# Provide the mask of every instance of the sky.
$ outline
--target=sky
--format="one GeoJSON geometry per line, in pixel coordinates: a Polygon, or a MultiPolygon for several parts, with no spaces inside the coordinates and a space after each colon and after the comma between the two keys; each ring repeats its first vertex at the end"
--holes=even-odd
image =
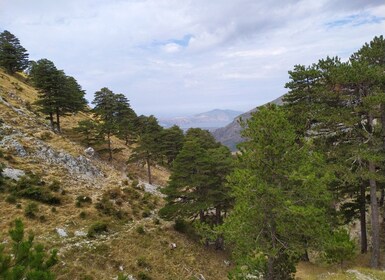
{"type": "Polygon", "coordinates": [[[309,65],[327,56],[338,56],[345,60],[365,43],[385,33],[385,0],[379,0],[205,0],[0,0],[0,31],[8,30],[19,38],[22,46],[28,50],[31,60],[46,58],[54,62],[57,68],[76,78],[86,92],[87,99],[91,102],[95,91],[107,86],[112,92],[125,94],[134,110],[139,114],[152,115],[159,117],[185,116],[218,108],[246,111],[270,101],[288,92],[284,86],[289,80],[288,72],[297,64],[309,65]]]}

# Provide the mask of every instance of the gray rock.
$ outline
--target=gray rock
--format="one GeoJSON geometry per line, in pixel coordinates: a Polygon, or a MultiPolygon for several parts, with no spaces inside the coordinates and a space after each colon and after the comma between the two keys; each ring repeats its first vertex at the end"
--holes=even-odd
{"type": "Polygon", "coordinates": [[[68,235],[66,231],[65,230],[65,229],[60,228],[56,228],[56,231],[59,236],[63,238],[68,237],[68,235]]]}
{"type": "Polygon", "coordinates": [[[8,150],[14,150],[17,155],[21,157],[26,157],[28,154],[21,143],[17,141],[13,135],[6,135],[8,136],[4,136],[2,140],[0,142],[0,146],[8,150]]]}
{"type": "Polygon", "coordinates": [[[94,156],[95,152],[95,151],[92,147],[88,147],[88,148],[84,150],[84,152],[87,156],[92,157],[94,156]]]}
{"type": "Polygon", "coordinates": [[[75,157],[63,151],[58,152],[47,146],[43,142],[39,141],[37,147],[37,151],[36,149],[35,155],[40,158],[51,164],[57,164],[63,166],[72,174],[77,174],[83,177],[88,178],[103,176],[102,172],[91,163],[91,161],[83,156],[75,157]]]}
{"type": "Polygon", "coordinates": [[[21,178],[19,177],[25,176],[25,172],[22,170],[10,168],[5,168],[2,173],[3,176],[17,181],[21,178]]]}

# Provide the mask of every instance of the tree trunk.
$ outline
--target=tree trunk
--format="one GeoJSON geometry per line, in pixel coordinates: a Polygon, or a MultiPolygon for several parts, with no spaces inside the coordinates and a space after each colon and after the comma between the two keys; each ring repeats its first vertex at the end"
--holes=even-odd
{"type": "Polygon", "coordinates": [[[219,206],[218,205],[215,209],[216,212],[215,217],[215,223],[216,225],[220,225],[222,221],[221,214],[222,210],[221,212],[221,207],[219,206]]]}
{"type": "Polygon", "coordinates": [[[361,254],[367,253],[367,238],[366,219],[366,187],[364,181],[361,185],[360,190],[359,204],[360,210],[360,223],[361,237],[360,241],[361,245],[361,254]]]}
{"type": "MultiPolygon", "coordinates": [[[[372,251],[371,260],[370,264],[372,268],[378,268],[379,266],[380,253],[379,222],[379,212],[377,200],[377,189],[376,182],[373,178],[369,180],[370,188],[371,211],[371,217],[372,239],[372,251]]],[[[375,166],[373,162],[369,160],[369,171],[372,175],[375,171],[375,166]]]]}
{"type": "Polygon", "coordinates": [[[110,133],[107,133],[108,147],[109,155],[109,159],[107,160],[112,161],[112,151],[111,146],[110,133]]]}
{"type": "Polygon", "coordinates": [[[59,108],[56,108],[56,121],[57,129],[58,133],[61,133],[61,129],[60,120],[59,108]]]}
{"type": "MultiPolygon", "coordinates": [[[[379,268],[380,252],[380,239],[379,232],[380,234],[379,217],[379,209],[377,199],[377,186],[376,181],[373,177],[375,173],[375,163],[371,160],[368,161],[370,193],[371,213],[371,218],[372,240],[372,251],[371,260],[370,264],[372,268],[379,268]]],[[[369,132],[373,133],[373,117],[369,112],[368,117],[369,132]]]]}
{"type": "Polygon", "coordinates": [[[49,114],[50,125],[52,130],[54,131],[54,121],[53,114],[51,111],[49,114]]]}
{"type": "Polygon", "coordinates": [[[199,211],[200,222],[204,222],[205,218],[204,211],[202,210],[199,211]]]}
{"type": "Polygon", "coordinates": [[[147,168],[148,180],[149,184],[152,184],[152,178],[151,171],[150,158],[148,157],[147,156],[146,161],[147,168]]]}

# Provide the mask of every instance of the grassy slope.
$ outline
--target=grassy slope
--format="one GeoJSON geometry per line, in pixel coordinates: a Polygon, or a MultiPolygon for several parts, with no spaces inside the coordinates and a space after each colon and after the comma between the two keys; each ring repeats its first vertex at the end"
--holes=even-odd
{"type": "MultiPolygon", "coordinates": [[[[6,238],[6,232],[12,220],[17,217],[22,217],[28,229],[32,229],[36,235],[36,240],[45,244],[48,248],[57,247],[60,252],[60,263],[54,268],[59,279],[112,279],[121,271],[136,276],[143,272],[155,279],[195,279],[200,273],[207,279],[225,279],[229,268],[223,262],[230,257],[225,253],[206,249],[173,230],[170,224],[162,221],[156,223],[156,216],[142,219],[142,213],[149,199],[160,206],[162,201],[153,197],[147,198],[141,190],[134,190],[126,176],[127,173],[137,175],[141,178],[145,178],[145,169],[134,165],[126,167],[125,162],[131,152],[128,148],[116,155],[112,164],[105,162],[102,157],[90,161],[106,175],[89,181],[74,176],[61,166],[53,165],[36,158],[19,158],[12,150],[5,153],[6,158],[0,160],[8,166],[40,174],[46,182],[58,179],[66,193],[62,198],[63,204],[56,207],[56,212],[52,212],[52,206],[40,204],[39,216],[44,216],[45,222],[34,219],[27,219],[22,215],[28,200],[20,199],[21,209],[4,201],[8,194],[0,193],[0,236],[6,238]],[[100,214],[93,206],[108,189],[125,188],[129,194],[124,203],[128,219],[121,220],[100,214]],[[77,230],[86,232],[90,225],[98,220],[105,221],[109,226],[109,233],[93,239],[76,235],[77,230]],[[93,204],[81,208],[75,207],[75,200],[78,195],[92,196],[93,204]],[[56,232],[56,228],[64,228],[69,236],[61,239],[56,232]],[[177,244],[177,249],[170,250],[170,242],[177,244]],[[80,212],[86,213],[86,219],[79,218],[80,212]],[[144,233],[137,233],[140,227],[144,227],[144,233]],[[86,274],[90,278],[83,278],[86,274]]],[[[43,139],[46,144],[56,150],[62,150],[76,157],[83,154],[84,148],[76,143],[77,137],[71,130],[79,120],[91,118],[90,114],[82,113],[62,119],[64,135],[58,135],[51,132],[44,117],[34,113],[37,109],[31,104],[37,99],[37,93],[34,88],[23,82],[23,77],[11,77],[0,71],[0,96],[13,107],[7,106],[0,102],[0,118],[6,124],[28,136],[19,140],[26,150],[33,150],[33,140],[43,139]],[[18,114],[15,109],[24,112],[18,114]]],[[[297,279],[358,279],[354,273],[339,272],[338,268],[301,263],[298,267],[297,279]]],[[[385,279],[385,273],[362,268],[355,268],[358,272],[371,277],[366,279],[385,279]]],[[[155,179],[158,184],[164,184],[169,176],[164,169],[154,169],[155,179]]],[[[126,148],[120,140],[112,139],[115,147],[126,148]]],[[[366,261],[357,260],[359,266],[365,265],[366,261]]]]}

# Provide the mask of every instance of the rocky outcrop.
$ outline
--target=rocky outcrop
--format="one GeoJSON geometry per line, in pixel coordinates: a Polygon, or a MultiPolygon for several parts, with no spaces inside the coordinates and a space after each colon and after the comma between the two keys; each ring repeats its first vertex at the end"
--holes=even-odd
{"type": "Polygon", "coordinates": [[[3,124],[0,128],[0,135],[4,135],[0,142],[0,147],[5,150],[15,155],[23,158],[28,157],[35,159],[38,158],[49,165],[55,164],[67,169],[70,174],[86,179],[88,179],[103,176],[103,174],[92,162],[92,161],[84,156],[78,156],[76,157],[62,150],[57,150],[51,147],[45,142],[34,137],[28,136],[20,131],[17,130],[8,125],[3,124]],[[28,152],[22,143],[28,143],[28,152]]]}

